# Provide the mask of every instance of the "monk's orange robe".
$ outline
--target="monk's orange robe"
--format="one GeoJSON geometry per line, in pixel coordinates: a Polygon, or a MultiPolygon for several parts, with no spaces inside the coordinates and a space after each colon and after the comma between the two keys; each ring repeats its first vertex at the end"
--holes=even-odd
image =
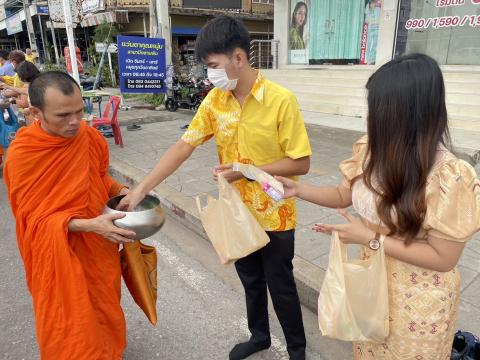
{"type": "Polygon", "coordinates": [[[70,139],[48,135],[37,122],[32,125],[21,129],[9,149],[4,169],[4,176],[12,209],[15,216],[18,245],[24,263],[27,283],[33,299],[37,338],[42,360],[69,360],[120,359],[126,345],[126,331],[124,315],[120,306],[121,270],[117,245],[93,233],[69,233],[68,224],[71,218],[93,218],[101,214],[104,205],[110,196],[119,192],[121,186],[108,175],[108,146],[100,132],[82,123],[78,136],[70,139]]]}

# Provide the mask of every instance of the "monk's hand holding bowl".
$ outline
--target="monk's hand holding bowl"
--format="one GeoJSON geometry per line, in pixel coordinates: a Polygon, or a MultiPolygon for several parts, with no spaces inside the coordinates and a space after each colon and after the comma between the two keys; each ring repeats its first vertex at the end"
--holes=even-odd
{"type": "Polygon", "coordinates": [[[69,224],[69,231],[76,232],[93,232],[112,242],[119,244],[133,242],[133,238],[136,234],[132,231],[120,228],[114,225],[113,221],[125,217],[125,214],[119,213],[121,214],[104,214],[92,219],[72,219],[69,224]]]}

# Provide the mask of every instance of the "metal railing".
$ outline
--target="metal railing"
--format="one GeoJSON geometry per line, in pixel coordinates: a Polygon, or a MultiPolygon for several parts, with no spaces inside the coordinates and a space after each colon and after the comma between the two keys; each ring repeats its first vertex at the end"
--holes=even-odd
{"type": "Polygon", "coordinates": [[[252,40],[250,47],[250,63],[252,67],[259,69],[278,69],[278,62],[279,40],[252,40]]]}

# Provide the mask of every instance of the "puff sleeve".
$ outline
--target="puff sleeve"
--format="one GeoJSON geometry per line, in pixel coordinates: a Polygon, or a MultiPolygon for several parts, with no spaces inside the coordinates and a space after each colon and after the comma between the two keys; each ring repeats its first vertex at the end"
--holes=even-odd
{"type": "Polygon", "coordinates": [[[426,192],[426,199],[427,211],[425,217],[424,227],[428,234],[435,237],[458,242],[467,242],[474,234],[480,230],[480,182],[472,166],[462,160],[454,158],[441,164],[433,172],[427,183],[426,192]]]}
{"type": "Polygon", "coordinates": [[[339,166],[343,179],[341,185],[349,189],[351,189],[352,181],[363,173],[363,167],[364,161],[367,151],[368,136],[364,136],[353,145],[353,152],[352,157],[341,162],[339,166]]]}

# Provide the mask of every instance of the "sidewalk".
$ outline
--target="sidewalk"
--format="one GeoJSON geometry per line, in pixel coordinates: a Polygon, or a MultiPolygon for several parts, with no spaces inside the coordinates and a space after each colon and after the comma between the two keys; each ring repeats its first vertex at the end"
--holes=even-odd
{"type": "MultiPolygon", "coordinates": [[[[188,112],[177,112],[167,121],[142,125],[142,130],[134,132],[129,132],[122,128],[125,146],[123,149],[113,145],[113,139],[108,139],[111,146],[111,173],[120,180],[132,185],[141,180],[150,171],[165,151],[180,138],[184,131],[179,128],[188,123],[193,114],[188,112]]],[[[205,237],[199,218],[194,199],[197,195],[208,193],[217,196],[217,185],[212,179],[211,170],[217,163],[217,155],[214,141],[210,141],[196,150],[188,161],[174,174],[159,186],[155,190],[170,214],[176,216],[184,225],[205,237]]],[[[298,201],[298,221],[295,257],[295,274],[302,302],[316,312],[318,293],[328,261],[329,237],[315,233],[311,229],[315,222],[334,223],[344,222],[334,210],[321,208],[303,201],[298,201]]],[[[340,182],[338,167],[340,161],[351,156],[352,145],[362,134],[356,131],[338,129],[309,124],[308,129],[313,152],[310,173],[303,177],[302,181],[318,185],[334,185],[340,182]]],[[[462,276],[462,307],[459,328],[477,332],[480,319],[480,234],[467,245],[459,265],[462,276]]],[[[147,117],[145,110],[134,112],[141,118],[147,117]]],[[[121,111],[121,118],[127,112],[121,111]]]]}

